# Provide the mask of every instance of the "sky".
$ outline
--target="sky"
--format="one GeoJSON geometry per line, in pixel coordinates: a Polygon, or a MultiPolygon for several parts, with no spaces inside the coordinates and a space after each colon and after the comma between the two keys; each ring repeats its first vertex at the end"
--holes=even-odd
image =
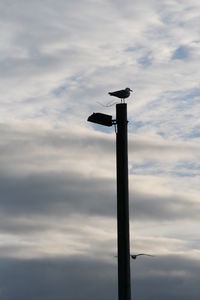
{"type": "Polygon", "coordinates": [[[115,105],[105,107],[116,99],[109,97],[108,92],[129,87],[134,90],[127,102],[128,107],[130,236],[131,254],[145,252],[156,257],[140,257],[135,261],[131,260],[131,277],[132,299],[149,300],[178,300],[199,299],[200,255],[199,219],[200,209],[200,69],[200,2],[196,0],[137,0],[133,1],[111,0],[42,0],[0,0],[0,161],[0,297],[5,300],[62,300],[117,299],[117,262],[115,257],[117,250],[115,130],[87,122],[88,116],[95,112],[107,113],[115,118],[115,105]]]}

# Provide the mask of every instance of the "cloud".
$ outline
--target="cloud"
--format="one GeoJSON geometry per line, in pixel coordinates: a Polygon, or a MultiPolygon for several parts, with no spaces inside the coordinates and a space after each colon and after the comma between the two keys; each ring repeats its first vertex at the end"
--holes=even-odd
{"type": "MultiPolygon", "coordinates": [[[[95,297],[95,299],[108,299],[117,297],[117,269],[115,265],[99,259],[94,260],[82,259],[77,256],[67,259],[35,260],[1,260],[0,265],[4,272],[1,272],[1,294],[4,299],[14,299],[14,297],[22,299],[34,299],[37,297],[38,300],[50,297],[57,299],[65,299],[67,294],[69,299],[87,299],[95,297]]],[[[134,263],[132,270],[132,294],[145,300],[157,297],[161,297],[165,299],[172,297],[177,300],[182,299],[188,299],[189,296],[196,300],[199,294],[199,286],[196,279],[199,278],[199,261],[175,256],[165,256],[157,258],[142,258],[134,263]]]]}
{"type": "MultiPolygon", "coordinates": [[[[145,261],[146,266],[146,274],[147,278],[142,277],[136,275],[135,284],[135,293],[140,297],[145,299],[157,297],[161,297],[164,299],[169,299],[173,294],[174,299],[186,299],[189,295],[196,299],[198,293],[198,289],[196,285],[196,274],[195,269],[197,270],[195,266],[195,262],[191,260],[176,256],[172,257],[162,257],[158,258],[159,263],[152,261],[145,261]],[[190,290],[191,282],[194,282],[194,289],[190,290]],[[159,265],[159,271],[157,268],[159,265]]],[[[143,266],[135,265],[135,274],[140,273],[141,267],[143,270],[143,266]]]]}
{"type": "Polygon", "coordinates": [[[29,2],[21,0],[16,3],[9,0],[0,4],[1,17],[0,66],[1,89],[0,160],[0,204],[1,210],[0,255],[3,272],[0,290],[3,299],[43,298],[70,299],[107,297],[116,298],[116,262],[110,258],[116,253],[116,194],[115,137],[114,130],[90,125],[86,120],[92,112],[103,112],[115,116],[114,107],[102,108],[96,102],[106,103],[110,100],[106,92],[129,86],[134,89],[134,95],[128,99],[129,127],[129,147],[131,246],[132,251],[151,251],[162,256],[153,260],[138,260],[134,265],[134,295],[145,300],[158,298],[189,299],[197,299],[199,292],[196,280],[199,276],[197,268],[199,251],[198,225],[199,201],[199,68],[199,1],[165,1],[161,3],[154,1],[128,1],[125,6],[121,1],[65,1],[53,2],[49,0],[29,2]]]}
{"type": "MultiPolygon", "coordinates": [[[[23,126],[16,128],[1,126],[1,158],[2,164],[1,181],[2,199],[1,203],[3,211],[14,211],[19,214],[30,213],[54,212],[58,209],[62,211],[64,207],[67,212],[91,212],[99,214],[113,214],[113,199],[115,199],[115,149],[114,134],[99,133],[95,134],[90,130],[75,131],[69,131],[63,128],[57,129],[41,129],[36,125],[31,131],[23,126]],[[103,159],[100,163],[98,157],[103,155],[103,159]]],[[[185,196],[166,189],[160,191],[152,195],[141,187],[148,180],[148,185],[159,183],[159,187],[167,185],[169,173],[174,174],[173,178],[176,184],[181,173],[180,165],[184,165],[185,171],[189,169],[189,162],[194,163],[199,161],[199,147],[198,143],[176,142],[170,143],[159,137],[145,138],[130,135],[130,181],[131,193],[135,193],[134,197],[138,203],[143,199],[149,203],[155,202],[155,207],[160,207],[159,203],[170,203],[170,198],[179,203],[182,198],[182,205],[186,207],[185,201],[192,196],[185,191],[185,196]],[[163,183],[159,182],[159,175],[164,174],[163,183]],[[142,176],[145,168],[146,178],[142,176]],[[132,191],[132,180],[134,182],[132,191]],[[170,195],[165,197],[166,193],[170,195]]],[[[195,203],[197,197],[192,198],[195,203]]]]}
{"type": "MultiPolygon", "coordinates": [[[[92,128],[84,129],[74,128],[70,130],[64,127],[54,128],[48,126],[32,124],[28,128],[22,123],[14,126],[1,125],[1,166],[0,179],[1,196],[0,200],[1,214],[1,234],[4,241],[0,253],[0,257],[27,258],[51,257],[55,255],[64,255],[69,256],[75,253],[90,254],[93,258],[97,252],[104,257],[112,256],[116,251],[116,207],[115,140],[114,133],[93,132],[92,128]],[[87,235],[87,239],[82,237],[87,235]]],[[[140,231],[141,223],[146,228],[151,228],[152,224],[157,224],[151,232],[152,237],[162,229],[157,225],[167,223],[174,232],[180,232],[184,222],[198,222],[199,210],[199,203],[198,196],[199,192],[198,173],[196,175],[196,179],[183,177],[176,172],[177,163],[180,172],[180,164],[184,161],[198,161],[199,149],[198,144],[183,142],[171,143],[158,136],[146,137],[142,139],[138,135],[130,136],[130,176],[129,180],[130,192],[130,220],[136,227],[141,236],[146,236],[148,229],[140,231]]],[[[155,252],[172,253],[176,247],[170,246],[171,236],[164,247],[163,240],[156,238],[158,246],[155,252]]],[[[153,249],[148,239],[137,246],[140,251],[149,247],[153,249]]],[[[183,164],[184,172],[188,172],[189,166],[183,164]]],[[[185,242],[184,235],[180,240],[185,242]]],[[[162,233],[167,237],[168,232],[162,233]]],[[[181,251],[186,251],[184,246],[181,251]]],[[[194,233],[193,238],[197,238],[194,233]]]]}

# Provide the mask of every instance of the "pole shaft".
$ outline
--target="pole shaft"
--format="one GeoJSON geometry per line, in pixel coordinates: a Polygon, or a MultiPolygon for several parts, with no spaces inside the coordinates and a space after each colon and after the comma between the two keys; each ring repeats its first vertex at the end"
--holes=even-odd
{"type": "Polygon", "coordinates": [[[130,272],[130,252],[129,229],[129,204],[128,181],[128,149],[127,126],[127,103],[116,104],[116,121],[117,125],[116,140],[116,148],[117,170],[117,222],[118,244],[118,300],[131,300],[130,272]]]}

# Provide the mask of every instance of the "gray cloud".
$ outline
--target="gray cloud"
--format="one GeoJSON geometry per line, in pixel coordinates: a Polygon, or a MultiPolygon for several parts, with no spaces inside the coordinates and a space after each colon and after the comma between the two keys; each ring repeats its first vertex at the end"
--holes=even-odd
{"type": "Polygon", "coordinates": [[[140,298],[149,299],[157,298],[167,299],[171,298],[176,299],[186,299],[191,296],[194,300],[198,297],[199,289],[197,284],[196,286],[198,275],[198,261],[195,267],[195,260],[187,259],[182,257],[174,256],[170,256],[168,257],[159,257],[157,263],[155,260],[151,261],[146,261],[141,265],[135,263],[135,274],[144,272],[143,274],[136,276],[135,283],[136,293],[140,298]],[[145,263],[146,275],[144,269],[144,265],[145,263]],[[191,290],[190,287],[194,284],[193,288],[191,290]],[[145,276],[146,278],[142,277],[145,276]]]}
{"type": "MultiPolygon", "coordinates": [[[[1,235],[4,240],[0,252],[1,257],[35,258],[56,255],[70,255],[74,253],[90,253],[93,258],[96,252],[100,255],[107,256],[105,249],[112,255],[116,252],[116,196],[115,151],[114,134],[98,132],[93,133],[90,129],[71,130],[63,128],[55,129],[43,126],[38,128],[35,124],[30,130],[22,124],[14,127],[1,124],[1,162],[0,183],[1,195],[0,199],[1,215],[1,235]],[[105,226],[111,230],[105,230],[105,226]]],[[[179,183],[176,176],[172,179],[176,189],[174,192],[168,176],[161,179],[153,170],[145,178],[144,167],[140,166],[140,169],[130,175],[130,221],[142,224],[147,227],[152,223],[156,224],[166,222],[170,224],[175,223],[176,231],[179,227],[177,223],[198,221],[199,216],[198,201],[198,190],[196,187],[196,194],[177,190],[177,184],[183,184],[183,179],[179,183]]],[[[135,138],[133,143],[131,136],[130,141],[130,161],[151,156],[160,160],[158,153],[162,152],[166,158],[172,153],[175,164],[182,148],[170,145],[160,139],[142,140],[135,138]]],[[[165,253],[177,248],[170,246],[171,236],[164,247],[165,253]]],[[[158,245],[157,254],[162,248],[163,240],[157,239],[158,245]]],[[[138,249],[148,249],[147,243],[138,244],[138,249]]],[[[183,155],[188,155],[191,145],[183,151],[183,155]]],[[[151,234],[157,234],[158,230],[156,228],[151,234]]],[[[199,153],[194,146],[193,153],[199,153]]],[[[148,234],[138,230],[142,234],[148,234]]],[[[185,240],[184,235],[180,239],[185,240]]]]}
{"type": "MultiPolygon", "coordinates": [[[[116,265],[100,260],[90,260],[74,256],[69,259],[31,260],[5,260],[0,262],[1,269],[5,271],[0,274],[1,282],[1,294],[4,299],[12,300],[17,298],[24,299],[53,299],[70,299],[80,299],[85,300],[90,298],[101,299],[109,299],[117,297],[117,270],[116,265]]],[[[182,299],[186,300],[189,296],[194,300],[198,299],[199,293],[199,286],[196,281],[199,277],[199,265],[198,260],[194,260],[172,256],[161,257],[152,259],[144,258],[135,262],[131,261],[132,277],[132,293],[135,297],[150,300],[160,297],[164,299],[172,298],[178,300],[182,299]]]]}
{"type": "Polygon", "coordinates": [[[199,203],[190,201],[190,199],[180,197],[176,194],[170,196],[170,197],[158,195],[147,195],[140,193],[134,192],[130,195],[131,197],[131,215],[137,219],[143,220],[148,219],[164,221],[168,220],[172,220],[177,221],[180,219],[182,220],[187,219],[194,220],[194,219],[198,220],[199,210],[199,203]]]}
{"type": "Polygon", "coordinates": [[[78,174],[73,174],[71,172],[64,174],[52,174],[52,176],[48,174],[28,176],[24,178],[10,178],[1,177],[1,200],[0,205],[4,213],[8,212],[12,214],[39,214],[54,213],[58,214],[84,213],[111,214],[113,210],[114,187],[114,183],[108,180],[88,179],[81,178],[78,174]]]}
{"type": "MultiPolygon", "coordinates": [[[[55,173],[50,176],[49,174],[38,175],[34,175],[23,178],[19,178],[1,177],[0,185],[1,191],[1,199],[0,204],[2,212],[11,216],[36,215],[63,215],[67,216],[75,213],[82,214],[86,214],[115,216],[116,204],[116,191],[115,180],[105,180],[97,178],[90,179],[85,179],[78,174],[69,173],[64,174],[55,173]]],[[[131,216],[137,219],[170,220],[187,219],[198,219],[199,213],[198,202],[187,198],[176,192],[170,196],[165,196],[161,194],[155,194],[139,192],[135,189],[130,181],[131,190],[130,195],[131,216]]]]}
{"type": "MultiPolygon", "coordinates": [[[[89,131],[82,131],[87,135],[74,131],[47,129],[41,130],[37,127],[32,131],[23,127],[16,128],[1,126],[1,154],[2,170],[0,174],[1,196],[1,207],[4,212],[21,214],[25,213],[32,214],[64,212],[70,214],[75,212],[114,215],[116,190],[115,173],[115,150],[114,135],[100,133],[95,135],[89,131]],[[104,158],[99,162],[99,156],[104,158]]],[[[193,208],[197,205],[193,196],[189,201],[189,194],[173,193],[167,197],[163,194],[158,192],[153,196],[136,183],[146,166],[140,163],[136,169],[133,164],[130,179],[130,197],[138,208],[138,215],[142,214],[147,215],[151,218],[158,217],[174,218],[183,217],[190,211],[194,215],[199,210],[193,208]]],[[[177,143],[168,143],[160,139],[142,139],[130,137],[130,166],[132,161],[137,162],[136,158],[145,162],[153,158],[153,164],[149,170],[156,178],[156,174],[159,170],[154,163],[165,159],[173,159],[176,164],[180,157],[194,157],[199,155],[199,148],[197,144],[177,143]]],[[[173,179],[176,180],[176,172],[173,179]]],[[[147,181],[144,176],[143,181],[147,181]]]]}
{"type": "Polygon", "coordinates": [[[104,292],[105,298],[106,299],[116,296],[115,269],[113,266],[104,262],[98,261],[81,260],[79,257],[69,259],[37,260],[30,261],[14,260],[10,260],[1,261],[1,266],[4,271],[1,275],[1,294],[4,299],[15,299],[16,297],[22,299],[43,299],[67,299],[77,299],[100,298],[104,292]]]}

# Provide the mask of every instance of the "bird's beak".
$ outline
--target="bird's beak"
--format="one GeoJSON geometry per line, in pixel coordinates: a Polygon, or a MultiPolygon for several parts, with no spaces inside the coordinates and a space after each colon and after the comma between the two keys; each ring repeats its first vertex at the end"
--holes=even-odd
{"type": "Polygon", "coordinates": [[[132,92],[134,91],[130,89],[131,93],[132,92]]]}

